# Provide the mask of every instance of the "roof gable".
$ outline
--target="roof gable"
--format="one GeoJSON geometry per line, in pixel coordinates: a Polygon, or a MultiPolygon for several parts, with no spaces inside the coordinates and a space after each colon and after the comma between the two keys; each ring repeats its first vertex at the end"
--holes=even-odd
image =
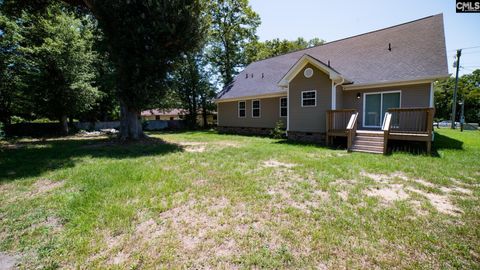
{"type": "Polygon", "coordinates": [[[331,80],[336,81],[346,81],[344,77],[339,73],[329,66],[321,61],[307,54],[304,54],[290,69],[280,80],[277,84],[281,87],[287,87],[291,80],[297,76],[299,72],[301,72],[307,64],[311,64],[318,69],[323,72],[327,74],[331,80]]]}

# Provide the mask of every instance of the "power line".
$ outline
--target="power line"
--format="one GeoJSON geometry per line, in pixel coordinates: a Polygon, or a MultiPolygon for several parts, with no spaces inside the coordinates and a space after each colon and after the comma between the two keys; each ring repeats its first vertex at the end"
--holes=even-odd
{"type": "Polygon", "coordinates": [[[475,51],[473,52],[467,52],[463,54],[476,54],[480,53],[480,51],[475,51]]]}
{"type": "Polygon", "coordinates": [[[467,50],[471,49],[480,48],[480,44],[479,46],[468,47],[466,48],[462,48],[462,50],[467,50]]]}
{"type": "Polygon", "coordinates": [[[456,52],[458,50],[468,50],[478,48],[480,48],[480,45],[476,46],[475,46],[463,48],[446,51],[449,52],[456,52]]]}

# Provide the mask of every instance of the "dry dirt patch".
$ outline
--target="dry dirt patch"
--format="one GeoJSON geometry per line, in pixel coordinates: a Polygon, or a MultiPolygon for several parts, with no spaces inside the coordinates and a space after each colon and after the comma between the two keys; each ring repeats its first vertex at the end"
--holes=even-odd
{"type": "MultiPolygon", "coordinates": [[[[468,189],[456,186],[452,187],[440,187],[440,190],[447,194],[443,195],[428,192],[401,184],[392,183],[395,179],[399,179],[407,181],[411,180],[401,172],[397,172],[389,175],[381,174],[373,174],[362,172],[362,175],[370,178],[381,184],[381,187],[374,189],[370,189],[365,193],[369,196],[376,196],[382,198],[383,203],[391,203],[397,200],[404,200],[409,199],[410,195],[406,192],[411,192],[416,193],[426,198],[429,203],[439,212],[451,215],[457,215],[462,213],[461,209],[454,205],[449,198],[449,196],[452,192],[456,192],[464,194],[472,194],[472,191],[468,189]]],[[[439,187],[431,183],[421,179],[413,179],[413,181],[423,186],[433,188],[439,187]]],[[[418,201],[412,200],[412,203],[415,207],[418,213],[422,215],[422,211],[418,209],[420,205],[418,201]]]]}
{"type": "Polygon", "coordinates": [[[40,179],[35,182],[32,187],[33,189],[29,192],[29,196],[32,197],[44,194],[54,190],[64,185],[64,181],[55,181],[48,179],[40,179]]]}
{"type": "Polygon", "coordinates": [[[411,191],[421,195],[427,198],[431,205],[436,208],[439,212],[452,215],[458,215],[462,213],[461,209],[460,209],[453,204],[446,195],[442,195],[426,192],[418,189],[412,188],[407,188],[411,191]]]}
{"type": "Polygon", "coordinates": [[[263,167],[270,168],[282,168],[280,167],[287,168],[292,168],[296,166],[296,164],[288,163],[286,163],[271,159],[263,162],[263,167]]]}
{"type": "Polygon", "coordinates": [[[206,150],[207,144],[208,143],[196,142],[182,142],[178,144],[181,145],[186,152],[190,152],[194,153],[199,152],[203,152],[206,150]]]}
{"type": "Polygon", "coordinates": [[[195,153],[204,152],[213,148],[218,149],[222,149],[230,147],[239,147],[242,145],[238,143],[231,141],[218,141],[216,142],[209,143],[205,142],[182,142],[178,143],[186,152],[190,152],[195,153]]]}
{"type": "Polygon", "coordinates": [[[109,258],[106,263],[110,265],[122,265],[135,259],[135,252],[145,252],[147,256],[154,258],[162,252],[161,248],[168,242],[175,242],[177,257],[180,262],[193,261],[201,265],[218,256],[222,257],[232,255],[238,252],[236,243],[233,238],[228,241],[217,241],[213,236],[222,230],[233,227],[245,214],[245,209],[240,205],[233,205],[225,197],[209,200],[192,200],[164,212],[155,218],[151,218],[137,224],[130,235],[106,236],[107,247],[100,256],[95,256],[91,259],[109,258]]]}
{"type": "Polygon", "coordinates": [[[17,255],[12,255],[7,253],[1,252],[0,253],[0,270],[11,270],[16,269],[19,259],[19,256],[17,255]]]}
{"type": "Polygon", "coordinates": [[[397,172],[390,174],[380,174],[368,173],[364,171],[363,171],[359,174],[361,175],[369,178],[379,183],[387,183],[395,179],[408,180],[410,179],[402,173],[401,172],[397,172]]]}
{"type": "MultiPolygon", "coordinates": [[[[247,251],[252,242],[262,242],[271,249],[279,248],[284,244],[280,232],[280,228],[291,227],[290,220],[272,204],[268,203],[259,209],[254,205],[234,202],[224,197],[210,198],[192,199],[152,218],[147,218],[136,224],[131,232],[115,236],[105,235],[106,246],[102,252],[93,256],[90,261],[104,262],[105,266],[134,264],[141,254],[145,258],[154,261],[173,248],[174,260],[173,265],[184,266],[196,269],[214,269],[226,263],[229,268],[236,266],[229,263],[243,253],[247,251]]],[[[295,249],[291,251],[302,255],[303,247],[295,249]]],[[[142,220],[144,214],[138,217],[142,220]]]]}
{"type": "Polygon", "coordinates": [[[43,226],[46,227],[50,228],[52,231],[56,232],[60,231],[63,227],[63,225],[60,219],[54,216],[48,216],[45,220],[39,223],[32,225],[31,229],[35,229],[43,226]]]}
{"type": "Polygon", "coordinates": [[[381,197],[383,201],[387,203],[391,203],[398,200],[404,200],[409,198],[408,194],[404,191],[404,186],[399,184],[390,184],[389,186],[373,189],[369,189],[366,193],[368,196],[381,197]]]}
{"type": "Polygon", "coordinates": [[[286,207],[293,207],[307,213],[311,213],[311,208],[315,208],[329,200],[329,196],[328,192],[318,189],[318,185],[313,179],[305,178],[295,173],[291,168],[295,167],[297,164],[286,163],[271,159],[271,160],[264,161],[262,167],[267,168],[273,168],[275,169],[272,176],[275,180],[275,182],[271,184],[267,190],[267,193],[273,197],[272,206],[278,209],[283,209],[286,207]],[[294,194],[296,189],[297,189],[302,185],[306,185],[310,186],[310,192],[297,194],[294,194]]]}

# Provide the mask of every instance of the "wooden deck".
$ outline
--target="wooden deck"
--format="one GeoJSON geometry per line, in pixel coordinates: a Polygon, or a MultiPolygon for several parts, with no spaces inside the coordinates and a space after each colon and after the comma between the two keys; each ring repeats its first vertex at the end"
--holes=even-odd
{"type": "Polygon", "coordinates": [[[334,137],[347,137],[347,147],[348,151],[352,151],[387,154],[389,140],[422,141],[426,143],[426,150],[430,154],[433,132],[433,126],[434,108],[396,108],[390,109],[386,112],[381,130],[357,130],[358,114],[356,110],[347,109],[341,110],[331,110],[327,111],[327,128],[326,137],[327,144],[331,144],[334,137]]]}

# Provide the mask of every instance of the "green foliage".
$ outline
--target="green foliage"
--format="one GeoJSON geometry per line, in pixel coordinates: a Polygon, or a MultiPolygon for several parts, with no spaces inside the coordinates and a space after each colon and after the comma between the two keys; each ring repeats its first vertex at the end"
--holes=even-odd
{"type": "Polygon", "coordinates": [[[20,32],[20,27],[15,21],[8,18],[0,13],[0,96],[0,122],[9,123],[11,120],[12,115],[20,113],[29,109],[25,109],[25,102],[22,98],[22,90],[24,86],[24,81],[21,75],[21,71],[24,66],[24,58],[20,50],[20,44],[24,39],[20,32]]]}
{"type": "Polygon", "coordinates": [[[275,139],[281,139],[285,138],[286,133],[285,132],[285,128],[283,123],[284,122],[280,120],[278,121],[277,121],[275,126],[273,130],[272,130],[270,135],[275,139]]]}
{"type": "Polygon", "coordinates": [[[198,53],[196,54],[191,53],[186,55],[176,63],[176,68],[172,78],[172,89],[177,96],[180,102],[178,107],[185,109],[188,113],[186,117],[188,126],[193,127],[197,126],[197,116],[199,111],[209,110],[209,106],[214,95],[214,91],[208,76],[205,60],[202,55],[198,53]]]}
{"type": "Polygon", "coordinates": [[[92,22],[86,18],[77,18],[73,13],[64,11],[60,5],[53,5],[48,8],[47,13],[39,15],[25,14],[22,18],[25,23],[24,28],[26,43],[23,50],[29,62],[27,74],[28,80],[28,95],[34,104],[34,111],[37,116],[47,117],[51,119],[60,119],[90,110],[99,96],[97,88],[92,85],[95,78],[95,71],[93,63],[97,56],[93,48],[93,39],[92,22]]]}
{"type": "Polygon", "coordinates": [[[0,124],[0,139],[3,139],[5,136],[4,129],[4,125],[1,121],[0,124]]]}
{"type": "Polygon", "coordinates": [[[283,40],[278,39],[268,40],[264,42],[256,41],[247,44],[246,49],[247,59],[247,63],[249,63],[284,54],[294,51],[312,47],[320,45],[324,43],[325,41],[318,38],[314,38],[308,41],[300,37],[297,40],[291,41],[285,39],[283,40]]]}
{"type": "Polygon", "coordinates": [[[162,98],[166,89],[165,84],[166,74],[172,70],[172,63],[183,53],[197,48],[203,37],[201,6],[198,0],[181,0],[173,1],[165,0],[151,1],[105,0],[93,2],[92,11],[98,20],[99,25],[105,36],[105,41],[108,46],[109,57],[114,65],[116,74],[116,86],[119,98],[132,109],[139,110],[162,98]]]}
{"type": "MultiPolygon", "coordinates": [[[[464,100],[465,121],[468,122],[480,123],[480,69],[478,69],[469,74],[464,75],[459,78],[458,87],[456,115],[457,122],[460,120],[461,106],[457,103],[464,100]]],[[[448,79],[440,81],[435,85],[435,98],[436,118],[450,120],[451,117],[453,94],[455,83],[455,78],[448,78],[448,79]]]]}
{"type": "Polygon", "coordinates": [[[247,54],[245,49],[248,43],[257,41],[256,30],[261,21],[258,14],[253,11],[247,0],[215,0],[213,1],[208,1],[206,9],[211,26],[210,27],[209,37],[207,51],[209,60],[216,71],[220,74],[223,85],[227,85],[232,82],[239,69],[247,64],[247,54]]]}
{"type": "Polygon", "coordinates": [[[98,88],[99,92],[99,97],[93,105],[91,109],[78,115],[78,118],[82,121],[87,121],[91,122],[98,121],[104,121],[119,120],[120,112],[116,89],[116,76],[115,67],[109,57],[109,54],[104,39],[103,32],[95,25],[93,30],[94,40],[93,48],[96,52],[97,56],[93,63],[96,72],[96,76],[94,80],[94,86],[98,88]]]}

